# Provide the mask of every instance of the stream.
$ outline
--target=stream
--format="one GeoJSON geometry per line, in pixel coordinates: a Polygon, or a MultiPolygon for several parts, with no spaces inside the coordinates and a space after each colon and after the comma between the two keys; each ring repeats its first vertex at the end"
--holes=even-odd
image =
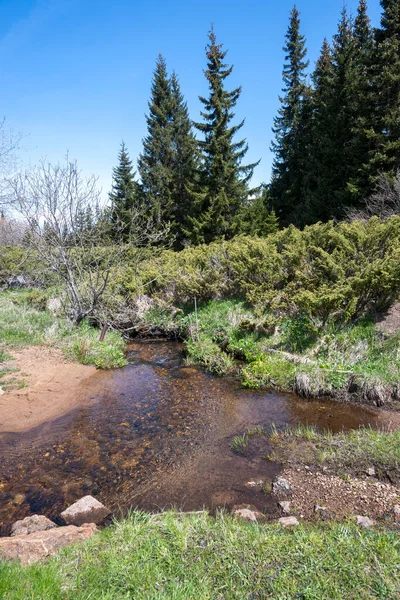
{"type": "Polygon", "coordinates": [[[234,454],[230,447],[231,440],[249,427],[274,425],[312,424],[335,432],[362,426],[379,426],[377,414],[362,407],[325,401],[305,401],[290,395],[242,389],[237,381],[213,376],[197,368],[185,366],[181,344],[175,342],[148,341],[130,344],[128,356],[129,364],[122,369],[96,372],[95,393],[88,404],[74,409],[56,419],[21,433],[0,433],[0,535],[7,535],[13,521],[35,513],[43,514],[55,520],[64,508],[84,495],[92,494],[115,512],[132,507],[153,511],[174,507],[184,510],[214,509],[248,503],[272,516],[276,511],[274,499],[260,489],[248,488],[246,482],[272,479],[281,469],[280,465],[267,459],[268,443],[263,437],[262,446],[252,445],[252,451],[244,456],[234,454]]]}

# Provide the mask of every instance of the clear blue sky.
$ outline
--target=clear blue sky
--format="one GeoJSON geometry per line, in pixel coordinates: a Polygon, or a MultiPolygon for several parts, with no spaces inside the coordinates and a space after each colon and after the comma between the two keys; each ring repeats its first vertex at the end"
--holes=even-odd
{"type": "MultiPolygon", "coordinates": [[[[61,160],[67,152],[78,161],[83,173],[98,175],[105,194],[110,188],[112,166],[116,164],[120,143],[123,138],[134,161],[141,150],[141,141],[146,132],[145,116],[153,69],[158,52],[164,54],[169,69],[177,72],[193,120],[199,119],[199,94],[207,95],[207,87],[203,72],[205,65],[205,48],[209,26],[213,21],[218,40],[229,50],[227,60],[235,66],[228,87],[242,85],[243,92],[237,106],[237,119],[247,118],[242,131],[249,144],[248,161],[262,160],[255,173],[255,183],[269,180],[272,158],[269,150],[272,120],[278,107],[278,97],[282,84],[283,46],[292,0],[14,0],[0,0],[0,32],[1,114],[5,115],[9,125],[25,134],[22,158],[26,164],[35,164],[41,156],[53,161],[61,160]]],[[[344,0],[298,0],[303,32],[306,36],[311,66],[315,63],[324,36],[330,40],[336,29],[344,0]]],[[[373,26],[378,26],[380,18],[379,0],[369,0],[369,12],[373,26]]],[[[355,14],[358,0],[349,0],[346,6],[355,14]]]]}

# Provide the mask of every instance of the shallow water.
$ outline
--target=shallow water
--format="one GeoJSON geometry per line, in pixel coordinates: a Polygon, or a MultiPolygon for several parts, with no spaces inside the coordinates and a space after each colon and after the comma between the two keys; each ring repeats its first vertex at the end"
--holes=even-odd
{"type": "Polygon", "coordinates": [[[223,507],[231,508],[234,504],[249,503],[270,514],[275,511],[273,499],[259,490],[249,489],[245,484],[251,480],[268,480],[280,471],[280,465],[266,459],[267,448],[265,439],[252,445],[252,450],[245,457],[236,455],[229,449],[232,437],[243,433],[246,427],[306,423],[337,431],[366,425],[377,426],[379,418],[376,413],[360,407],[329,402],[304,401],[290,395],[243,390],[236,381],[211,376],[198,369],[185,367],[180,343],[153,341],[131,344],[129,355],[130,364],[122,369],[96,373],[95,384],[96,394],[91,403],[26,432],[0,434],[0,534],[7,534],[11,523],[32,513],[42,513],[54,519],[69,504],[87,494],[92,494],[115,511],[132,506],[147,510],[154,510],[174,506],[187,510],[223,507]]]}

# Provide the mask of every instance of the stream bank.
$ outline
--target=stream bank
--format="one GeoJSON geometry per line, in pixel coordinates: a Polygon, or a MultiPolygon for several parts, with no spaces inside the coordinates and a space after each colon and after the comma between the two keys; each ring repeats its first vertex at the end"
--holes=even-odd
{"type": "Polygon", "coordinates": [[[391,414],[346,404],[302,400],[292,395],[242,389],[236,380],[219,378],[185,365],[181,344],[177,342],[148,341],[131,344],[128,355],[129,365],[118,370],[98,371],[90,378],[92,394],[87,402],[56,418],[24,432],[4,432],[0,434],[0,527],[3,534],[7,533],[11,522],[31,514],[40,513],[53,518],[66,506],[85,494],[92,494],[117,513],[129,507],[155,511],[174,506],[184,510],[230,508],[239,504],[250,504],[266,514],[276,515],[276,499],[266,492],[267,485],[282,469],[280,462],[266,459],[268,448],[256,446],[247,456],[237,456],[230,448],[232,439],[250,427],[277,425],[313,424],[320,429],[328,428],[334,432],[368,426],[379,428],[387,426],[391,414]],[[264,481],[263,489],[248,486],[249,481],[264,481]]]}

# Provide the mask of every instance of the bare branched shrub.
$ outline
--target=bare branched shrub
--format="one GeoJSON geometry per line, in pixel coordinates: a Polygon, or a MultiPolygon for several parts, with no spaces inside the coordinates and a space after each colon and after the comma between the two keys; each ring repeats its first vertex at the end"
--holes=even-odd
{"type": "Polygon", "coordinates": [[[8,126],[5,118],[0,120],[0,212],[3,216],[9,212],[11,199],[10,194],[11,191],[8,182],[7,178],[13,171],[14,173],[17,163],[17,151],[21,144],[22,134],[14,131],[8,126]]]}
{"type": "Polygon", "coordinates": [[[16,219],[8,219],[4,216],[0,216],[0,246],[21,246],[22,244],[26,229],[26,225],[23,221],[16,219]]]}
{"type": "Polygon", "coordinates": [[[386,219],[394,215],[400,215],[400,169],[396,175],[394,182],[384,177],[379,180],[373,193],[365,202],[364,207],[358,210],[351,210],[347,213],[350,220],[361,220],[368,219],[374,216],[378,216],[382,219],[386,219]]]}
{"type": "MultiPolygon", "coordinates": [[[[111,311],[102,305],[112,268],[119,263],[127,247],[127,243],[119,243],[114,240],[126,238],[126,225],[113,222],[111,231],[108,209],[100,206],[100,194],[95,177],[84,178],[79,170],[75,161],[70,161],[67,155],[65,163],[53,165],[42,161],[34,170],[20,174],[10,181],[13,208],[28,225],[24,238],[24,244],[33,251],[38,260],[46,267],[49,274],[63,290],[63,307],[65,313],[76,325],[89,316],[103,322],[111,311]]],[[[140,261],[140,249],[160,241],[164,233],[156,230],[142,212],[132,210],[128,240],[137,250],[135,254],[136,260],[140,261]]]]}

